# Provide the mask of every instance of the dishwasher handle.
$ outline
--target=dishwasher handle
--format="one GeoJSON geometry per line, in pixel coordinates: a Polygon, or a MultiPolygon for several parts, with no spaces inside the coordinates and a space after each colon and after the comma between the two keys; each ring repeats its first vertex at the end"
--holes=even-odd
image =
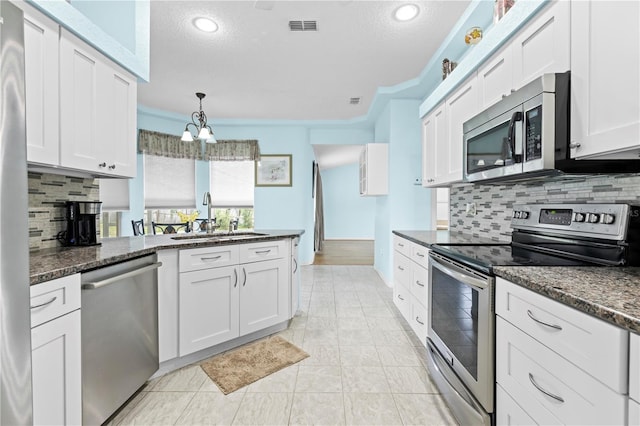
{"type": "Polygon", "coordinates": [[[149,271],[154,270],[162,266],[162,262],[156,262],[156,263],[145,266],[131,271],[113,276],[99,281],[83,283],[81,287],[84,290],[88,290],[97,289],[114,283],[120,280],[136,276],[149,271]]]}

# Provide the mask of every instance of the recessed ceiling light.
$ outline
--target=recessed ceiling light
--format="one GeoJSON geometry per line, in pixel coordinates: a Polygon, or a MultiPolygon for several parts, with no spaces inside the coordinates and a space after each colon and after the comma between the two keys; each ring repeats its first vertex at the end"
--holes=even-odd
{"type": "Polygon", "coordinates": [[[193,24],[200,30],[206,32],[216,32],[218,29],[218,24],[212,20],[208,18],[203,17],[199,17],[199,18],[194,19],[193,24]]]}
{"type": "Polygon", "coordinates": [[[395,11],[394,15],[397,20],[402,21],[408,21],[414,18],[418,15],[419,11],[418,5],[410,4],[406,4],[401,6],[395,11]]]}

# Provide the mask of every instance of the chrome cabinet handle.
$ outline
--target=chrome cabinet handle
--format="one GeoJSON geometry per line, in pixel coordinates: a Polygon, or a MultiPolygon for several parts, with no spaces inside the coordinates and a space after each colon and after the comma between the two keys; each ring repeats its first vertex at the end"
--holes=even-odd
{"type": "Polygon", "coordinates": [[[201,260],[204,261],[214,261],[219,259],[223,256],[219,255],[218,256],[208,257],[201,257],[201,260]]]}
{"type": "Polygon", "coordinates": [[[270,253],[271,249],[267,249],[269,250],[255,251],[256,254],[266,254],[270,253]]]}
{"type": "Polygon", "coordinates": [[[398,299],[402,300],[402,301],[406,300],[400,296],[402,295],[397,295],[398,299]]]}
{"type": "Polygon", "coordinates": [[[548,327],[551,328],[558,330],[562,330],[562,328],[560,325],[552,324],[547,323],[536,318],[530,310],[527,310],[527,315],[533,320],[538,323],[548,327]]]}
{"type": "Polygon", "coordinates": [[[51,304],[55,301],[57,300],[57,296],[55,296],[46,302],[39,304],[31,306],[29,307],[32,309],[43,307],[51,304]]]}
{"type": "Polygon", "coordinates": [[[113,170],[117,167],[115,166],[117,165],[113,164],[107,167],[110,169],[113,170]]]}
{"type": "Polygon", "coordinates": [[[425,255],[419,252],[418,252],[415,254],[419,257],[424,258],[425,256],[425,255]]]}
{"type": "Polygon", "coordinates": [[[246,286],[247,276],[245,268],[243,266],[243,278],[244,276],[243,283],[243,287],[245,287],[246,286]]]}
{"type": "Polygon", "coordinates": [[[298,269],[298,263],[296,259],[295,258],[293,259],[295,268],[294,269],[293,273],[296,273],[298,269]]]}
{"type": "Polygon", "coordinates": [[[416,321],[417,322],[422,325],[425,325],[423,324],[425,323],[420,321],[418,316],[417,315],[415,319],[416,321]]]}
{"type": "Polygon", "coordinates": [[[569,146],[571,150],[572,149],[576,149],[580,147],[581,145],[581,143],[577,142],[570,142],[569,146]]]}
{"type": "Polygon", "coordinates": [[[99,163],[98,166],[102,168],[106,167],[106,162],[101,162],[103,163],[99,163]]]}
{"type": "Polygon", "coordinates": [[[406,270],[400,266],[398,266],[398,269],[402,271],[406,270]]]}
{"type": "Polygon", "coordinates": [[[91,290],[100,288],[111,284],[120,282],[125,279],[133,277],[152,270],[157,269],[162,266],[162,262],[156,262],[156,263],[141,267],[132,271],[127,272],[107,278],[97,282],[88,282],[81,285],[81,290],[91,290]]]}
{"type": "Polygon", "coordinates": [[[537,390],[546,395],[562,403],[564,403],[565,402],[563,398],[547,391],[537,384],[532,374],[530,372],[529,375],[529,379],[530,381],[537,390]]]}
{"type": "Polygon", "coordinates": [[[404,244],[400,243],[398,243],[399,248],[400,247],[404,247],[404,244]]]}
{"type": "Polygon", "coordinates": [[[234,288],[236,288],[238,283],[238,278],[237,269],[234,268],[234,276],[235,280],[234,284],[234,288]]]}
{"type": "Polygon", "coordinates": [[[416,283],[418,286],[425,287],[424,283],[423,285],[419,280],[416,280],[416,283]]]}

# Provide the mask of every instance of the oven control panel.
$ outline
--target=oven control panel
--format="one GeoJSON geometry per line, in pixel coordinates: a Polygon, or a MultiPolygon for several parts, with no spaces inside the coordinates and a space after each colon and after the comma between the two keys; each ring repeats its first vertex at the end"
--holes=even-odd
{"type": "Polygon", "coordinates": [[[626,204],[521,204],[514,205],[511,223],[513,229],[558,231],[563,233],[621,240],[625,238],[629,219],[630,206],[626,204]]]}

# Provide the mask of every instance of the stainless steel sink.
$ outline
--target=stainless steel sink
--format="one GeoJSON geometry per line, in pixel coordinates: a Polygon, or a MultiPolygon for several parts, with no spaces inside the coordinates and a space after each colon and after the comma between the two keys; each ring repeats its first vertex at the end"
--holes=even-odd
{"type": "Polygon", "coordinates": [[[230,241],[248,239],[268,235],[264,233],[250,232],[236,232],[232,233],[222,232],[218,232],[216,233],[200,233],[176,236],[170,238],[176,240],[192,240],[219,241],[230,241]]]}

